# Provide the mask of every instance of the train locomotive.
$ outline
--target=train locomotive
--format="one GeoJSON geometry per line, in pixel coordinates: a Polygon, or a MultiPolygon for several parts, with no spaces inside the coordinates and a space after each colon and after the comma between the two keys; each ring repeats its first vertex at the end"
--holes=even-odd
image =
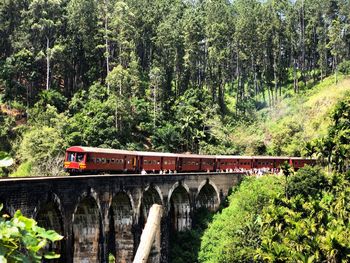
{"type": "Polygon", "coordinates": [[[262,170],[275,173],[279,171],[282,164],[287,162],[296,170],[306,165],[314,165],[317,161],[311,158],[291,157],[253,156],[208,155],[163,153],[153,152],[120,150],[79,146],[72,146],[66,150],[66,154],[64,164],[64,169],[72,175],[77,174],[86,174],[131,173],[140,173],[144,174],[149,173],[164,173],[205,172],[254,172],[262,170]]]}

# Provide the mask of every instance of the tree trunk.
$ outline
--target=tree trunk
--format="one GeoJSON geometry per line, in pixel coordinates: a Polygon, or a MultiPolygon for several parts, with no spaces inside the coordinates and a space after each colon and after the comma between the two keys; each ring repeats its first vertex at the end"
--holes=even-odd
{"type": "MultiPolygon", "coordinates": [[[[150,210],[145,227],[142,233],[140,243],[135,256],[133,263],[146,263],[148,260],[149,255],[153,244],[156,239],[156,235],[160,236],[160,227],[162,214],[163,210],[161,205],[153,204],[150,210]]],[[[159,244],[155,244],[159,247],[161,245],[159,244]]]]}
{"type": "MultiPolygon", "coordinates": [[[[107,77],[110,71],[109,64],[109,49],[108,32],[108,0],[105,0],[105,40],[106,64],[106,75],[107,77]]],[[[110,86],[108,80],[107,82],[107,94],[109,94],[110,90],[110,86]]]]}
{"type": "Polygon", "coordinates": [[[274,82],[275,92],[275,100],[277,103],[278,87],[278,78],[277,65],[276,56],[274,59],[273,71],[274,69],[274,80],[275,84],[274,82]]]}
{"type": "Polygon", "coordinates": [[[156,129],[156,103],[157,89],[157,85],[155,85],[154,88],[154,95],[153,102],[154,106],[153,104],[154,107],[153,112],[154,110],[153,114],[153,118],[154,130],[156,129]]]}
{"type": "Polygon", "coordinates": [[[50,69],[50,58],[49,43],[50,45],[49,40],[49,39],[50,38],[46,37],[47,42],[46,49],[46,62],[47,66],[46,83],[46,90],[49,90],[49,85],[50,69]]]}
{"type": "Polygon", "coordinates": [[[294,88],[294,92],[297,93],[298,91],[298,83],[297,72],[296,65],[297,63],[295,57],[293,60],[293,78],[294,82],[293,84],[294,88]]]}
{"type": "Polygon", "coordinates": [[[240,83],[240,75],[239,60],[238,49],[237,51],[237,55],[236,72],[237,85],[236,98],[236,115],[238,115],[238,108],[240,97],[240,88],[241,90],[240,83]]]}

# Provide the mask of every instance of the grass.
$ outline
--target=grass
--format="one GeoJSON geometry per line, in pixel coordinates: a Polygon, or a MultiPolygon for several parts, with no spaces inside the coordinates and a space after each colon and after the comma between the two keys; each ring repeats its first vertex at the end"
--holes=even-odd
{"type": "Polygon", "coordinates": [[[325,135],[330,124],[330,115],[335,105],[350,93],[350,79],[344,77],[340,79],[336,86],[334,77],[332,76],[312,87],[297,94],[285,92],[283,98],[273,107],[263,109],[257,112],[257,121],[251,124],[232,124],[233,128],[228,136],[229,140],[240,149],[239,153],[252,155],[257,154],[285,155],[302,155],[304,143],[314,139],[322,137],[325,135]]]}
{"type": "Polygon", "coordinates": [[[19,166],[14,173],[10,174],[10,177],[26,177],[30,175],[32,168],[32,163],[28,161],[19,165],[19,166]]]}

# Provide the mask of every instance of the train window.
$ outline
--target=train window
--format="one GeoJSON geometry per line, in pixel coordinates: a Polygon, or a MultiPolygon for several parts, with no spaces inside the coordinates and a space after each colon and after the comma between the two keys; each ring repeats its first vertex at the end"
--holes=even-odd
{"type": "Polygon", "coordinates": [[[96,158],[96,163],[101,163],[101,159],[100,158],[96,158]]]}
{"type": "Polygon", "coordinates": [[[104,163],[106,163],[106,158],[101,158],[101,162],[104,163]]]}
{"type": "Polygon", "coordinates": [[[83,161],[84,158],[84,154],[80,153],[78,153],[77,152],[76,161],[79,162],[83,161]]]}
{"type": "Polygon", "coordinates": [[[164,163],[166,166],[168,163],[168,161],[165,160],[164,163]]]}

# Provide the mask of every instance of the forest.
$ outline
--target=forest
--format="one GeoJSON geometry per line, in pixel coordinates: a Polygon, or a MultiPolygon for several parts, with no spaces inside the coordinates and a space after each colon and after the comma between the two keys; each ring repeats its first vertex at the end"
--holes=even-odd
{"type": "MultiPolygon", "coordinates": [[[[15,165],[5,174],[21,175],[47,173],[43,163],[51,167],[60,160],[65,148],[72,145],[84,145],[127,149],[220,154],[234,154],[303,155],[301,147],[279,148],[279,138],[269,140],[260,131],[260,137],[241,145],[233,136],[265,116],[260,111],[276,108],[282,99],[300,95],[332,74],[335,84],[349,71],[350,34],[349,29],[350,3],[346,0],[260,1],[256,0],[168,1],[123,0],[5,0],[0,2],[0,147],[1,155],[13,157],[15,165]]],[[[244,133],[237,138],[250,137],[244,133]]],[[[302,143],[307,142],[309,135],[302,143]]]]}

